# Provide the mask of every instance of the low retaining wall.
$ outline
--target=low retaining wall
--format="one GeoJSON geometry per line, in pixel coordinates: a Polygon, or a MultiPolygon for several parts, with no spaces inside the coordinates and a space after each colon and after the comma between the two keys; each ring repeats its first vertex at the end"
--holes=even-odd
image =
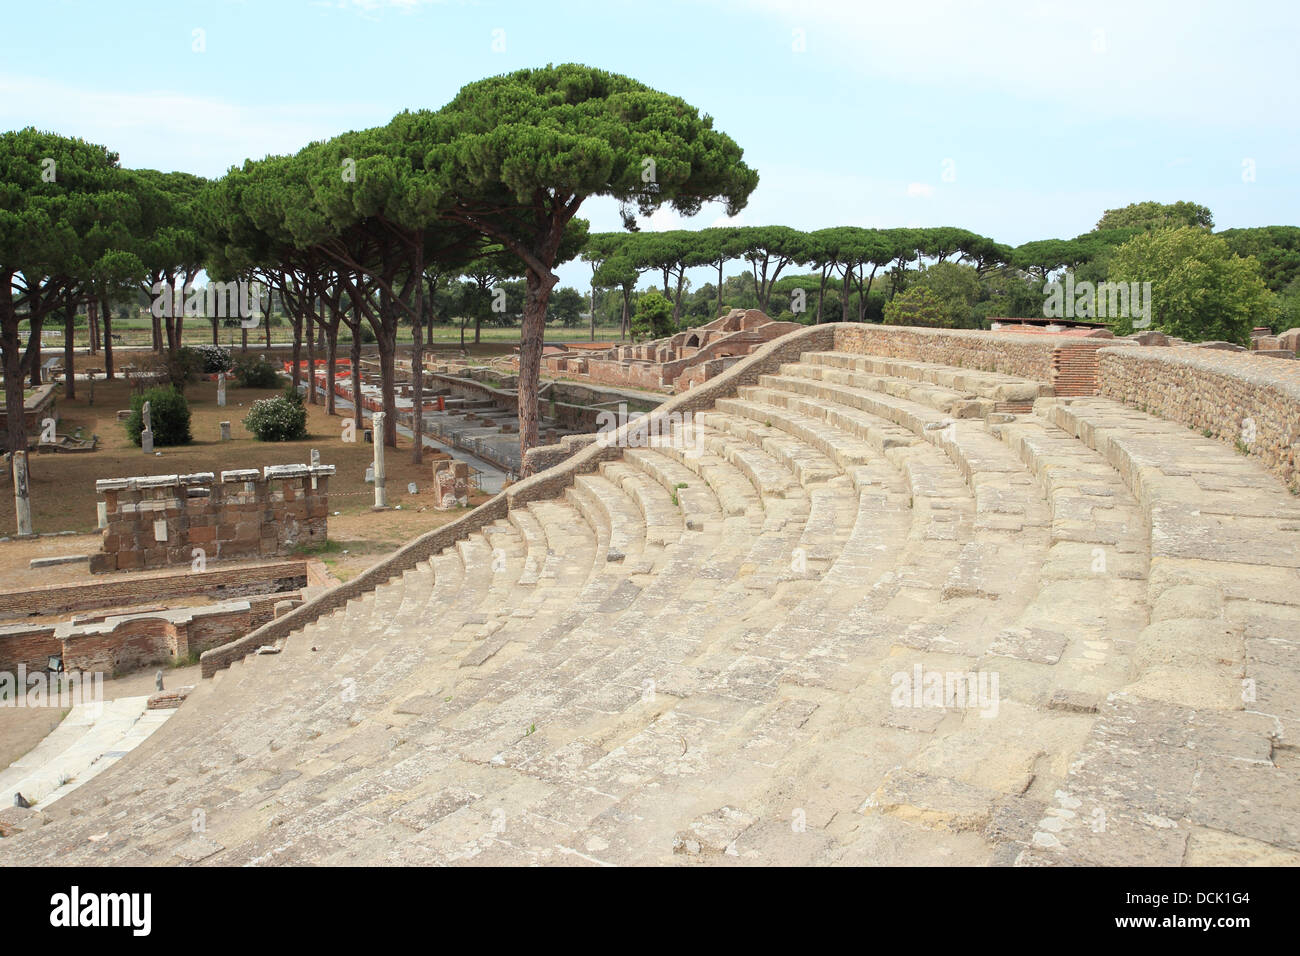
{"type": "Polygon", "coordinates": [[[1289,359],[1275,359],[1247,353],[1195,348],[1148,348],[1113,346],[1098,351],[1102,395],[1213,436],[1247,451],[1295,491],[1300,492],[1300,362],[1289,359]]]}
{"type": "MultiPolygon", "coordinates": [[[[834,346],[837,350],[992,371],[1055,385],[1062,365],[1073,367],[1073,362],[1062,363],[1058,351],[1073,355],[1079,350],[1092,350],[1099,347],[1099,340],[1072,336],[1038,336],[1020,333],[938,329],[849,323],[834,324],[834,346]]],[[[1092,390],[1071,390],[1072,394],[1095,394],[1095,381],[1092,390]]]]}
{"type": "Polygon", "coordinates": [[[327,465],[282,465],[256,469],[223,471],[219,482],[213,473],[109,479],[96,482],[96,490],[103,495],[107,514],[101,553],[91,557],[91,572],[140,569],[192,563],[200,549],[204,560],[277,556],[303,544],[324,543],[327,539],[328,505],[328,479],[335,467],[327,465]]]}
{"type": "MultiPolygon", "coordinates": [[[[55,410],[56,399],[55,390],[58,383],[48,383],[36,388],[32,395],[24,400],[23,414],[26,432],[30,440],[36,438],[40,432],[42,419],[56,417],[55,410]]],[[[4,406],[0,404],[0,430],[8,430],[8,412],[4,406]]]]}
{"type": "Polygon", "coordinates": [[[40,615],[50,615],[151,601],[194,595],[202,595],[231,598],[298,590],[309,585],[308,561],[298,560],[242,567],[148,575],[83,584],[67,584],[0,593],[0,619],[40,615]]]}

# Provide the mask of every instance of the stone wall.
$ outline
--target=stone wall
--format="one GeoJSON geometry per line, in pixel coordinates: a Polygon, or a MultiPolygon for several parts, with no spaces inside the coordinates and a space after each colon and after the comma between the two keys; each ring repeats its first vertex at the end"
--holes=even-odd
{"type": "MultiPolygon", "coordinates": [[[[28,439],[35,439],[40,433],[41,423],[45,418],[56,417],[56,396],[55,391],[58,383],[48,383],[36,388],[32,395],[24,400],[24,421],[28,439]]],[[[0,430],[8,430],[8,416],[6,407],[0,404],[0,430]]]]}
{"type": "Polygon", "coordinates": [[[1054,356],[1058,349],[1077,347],[1096,348],[1099,340],[1068,336],[1039,336],[1025,333],[935,329],[853,323],[833,325],[836,350],[993,371],[1054,385],[1054,356]]]}
{"type": "Polygon", "coordinates": [[[91,557],[91,572],[146,569],[194,562],[196,549],[201,549],[204,560],[281,556],[299,545],[323,543],[327,540],[328,480],[335,467],[326,465],[286,465],[222,472],[219,482],[213,473],[155,476],[100,480],[95,487],[103,496],[107,514],[101,553],[91,557]]]}
{"type": "Polygon", "coordinates": [[[1195,348],[1145,348],[1125,346],[1104,348],[1098,352],[1102,395],[1218,438],[1258,457],[1266,467],[1299,493],[1300,487],[1300,362],[1248,353],[1195,348]]]}

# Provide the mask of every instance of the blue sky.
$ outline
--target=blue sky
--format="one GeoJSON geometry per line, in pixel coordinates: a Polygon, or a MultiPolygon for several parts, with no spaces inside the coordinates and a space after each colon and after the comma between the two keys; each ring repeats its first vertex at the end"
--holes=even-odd
{"type": "MultiPolygon", "coordinates": [[[[348,0],[291,0],[111,3],[47,0],[5,7],[0,24],[0,128],[36,126],[101,142],[120,153],[123,164],[217,175],[246,158],[291,151],[344,130],[381,124],[402,108],[437,108],[473,79],[528,66],[572,60],[621,72],[694,103],[740,144],[762,181],[737,221],[744,224],[904,226],[958,225],[1012,244],[1089,230],[1104,209],[1142,200],[1191,200],[1210,206],[1218,227],[1300,223],[1300,4],[1288,2],[992,2],[858,3],[716,0],[639,2],[348,0]]],[[[687,222],[662,212],[644,228],[704,227],[723,221],[716,205],[687,222]]],[[[619,227],[614,204],[594,199],[582,208],[596,230],[619,227]]],[[[562,270],[564,282],[583,286],[590,271],[578,263],[562,270]]]]}

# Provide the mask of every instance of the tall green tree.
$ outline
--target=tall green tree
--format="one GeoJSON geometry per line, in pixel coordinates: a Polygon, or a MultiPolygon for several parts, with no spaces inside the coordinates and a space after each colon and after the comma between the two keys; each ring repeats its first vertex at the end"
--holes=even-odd
{"type": "Polygon", "coordinates": [[[1121,208],[1107,209],[1095,227],[1098,231],[1119,228],[1148,230],[1188,226],[1193,227],[1212,228],[1214,223],[1210,210],[1202,205],[1186,201],[1164,204],[1154,201],[1134,203],[1121,208]]]}
{"type": "Polygon", "coordinates": [[[522,327],[519,390],[521,455],[538,442],[537,396],[547,303],[558,278],[554,271],[566,225],[590,196],[612,196],[622,204],[626,222],[635,210],[647,216],[665,203],[684,216],[695,215],[707,201],[722,200],[730,216],[743,208],[759,177],[743,163],[740,146],[713,128],[713,120],[679,98],[655,90],[624,76],[573,63],[501,75],[470,84],[438,113],[411,114],[410,122],[422,125],[428,165],[440,173],[436,200],[447,219],[478,229],[516,254],[524,265],[528,291],[522,327]]]}
{"type": "MultiPolygon", "coordinates": [[[[1226,241],[1198,225],[1156,230],[1136,236],[1115,251],[1110,263],[1109,280],[1116,282],[1151,282],[1152,324],[1166,333],[1193,341],[1222,340],[1247,345],[1252,326],[1271,324],[1278,307],[1274,297],[1262,280],[1258,261],[1235,255],[1226,241]]],[[[1114,332],[1121,335],[1132,332],[1132,318],[1121,318],[1115,322],[1114,332]]]]}
{"type": "Polygon", "coordinates": [[[810,250],[805,234],[786,226],[762,226],[758,227],[738,227],[737,239],[740,249],[740,257],[749,262],[758,297],[758,309],[767,312],[773,285],[779,278],[782,271],[790,265],[803,263],[808,260],[810,250]]]}
{"type": "Polygon", "coordinates": [[[1271,290],[1278,294],[1300,276],[1300,226],[1266,226],[1253,228],[1228,229],[1216,234],[1226,241],[1235,254],[1243,257],[1252,256],[1260,263],[1262,276],[1271,290]]]}
{"type": "Polygon", "coordinates": [[[572,287],[565,286],[557,289],[553,292],[549,304],[549,314],[552,319],[559,321],[564,328],[574,328],[579,324],[586,301],[580,292],[572,287]]]}
{"type": "Polygon", "coordinates": [[[154,301],[165,295],[163,314],[152,308],[153,348],[174,355],[181,346],[185,313],[185,294],[202,270],[209,254],[201,221],[202,204],[199,200],[208,182],[202,177],[182,172],[161,172],[146,168],[127,171],[142,215],[141,233],[133,250],[146,269],[141,281],[141,289],[154,301]],[[181,292],[179,303],[174,291],[181,292]]]}
{"type": "Polygon", "coordinates": [[[117,255],[132,243],[139,224],[139,208],[128,187],[116,154],[98,145],[29,128],[0,134],[0,351],[4,369],[9,451],[26,450],[27,438],[23,414],[24,378],[38,368],[41,330],[47,316],[81,300],[101,281],[134,264],[117,255]],[[20,341],[20,323],[29,325],[26,349],[20,341]]]}

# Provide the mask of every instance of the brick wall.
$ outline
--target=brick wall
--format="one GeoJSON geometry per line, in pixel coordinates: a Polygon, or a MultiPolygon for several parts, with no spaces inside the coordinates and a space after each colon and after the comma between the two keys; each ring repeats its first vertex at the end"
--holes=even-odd
{"type": "Polygon", "coordinates": [[[22,624],[0,628],[0,671],[15,673],[20,665],[24,665],[28,673],[47,670],[48,656],[62,654],[62,642],[54,636],[55,624],[36,625],[22,624]]]}
{"type": "Polygon", "coordinates": [[[119,673],[158,663],[168,663],[224,644],[274,619],[274,604],[299,595],[279,593],[205,606],[114,615],[80,623],[69,621],[55,624],[15,625],[0,629],[0,671],[14,672],[21,663],[29,673],[47,670],[49,656],[61,656],[66,671],[119,673]]]}
{"type": "Polygon", "coordinates": [[[124,606],[144,600],[161,601],[171,598],[200,594],[223,598],[231,598],[273,592],[278,593],[300,589],[308,585],[308,562],[297,560],[242,567],[143,575],[84,584],[65,584],[0,593],[0,619],[36,615],[51,615],[107,607],[124,606]]]}
{"type": "Polygon", "coordinates": [[[285,465],[258,470],[225,471],[218,481],[212,473],[100,480],[96,486],[107,506],[107,527],[103,530],[102,551],[91,558],[91,572],[135,570],[193,563],[199,548],[205,560],[282,556],[298,545],[322,543],[327,539],[328,482],[334,466],[285,465]]]}
{"type": "Polygon", "coordinates": [[[1145,348],[1120,346],[1101,349],[1098,354],[1102,395],[1183,424],[1246,450],[1296,491],[1300,493],[1300,361],[1233,352],[1194,348],[1145,348]]]}

